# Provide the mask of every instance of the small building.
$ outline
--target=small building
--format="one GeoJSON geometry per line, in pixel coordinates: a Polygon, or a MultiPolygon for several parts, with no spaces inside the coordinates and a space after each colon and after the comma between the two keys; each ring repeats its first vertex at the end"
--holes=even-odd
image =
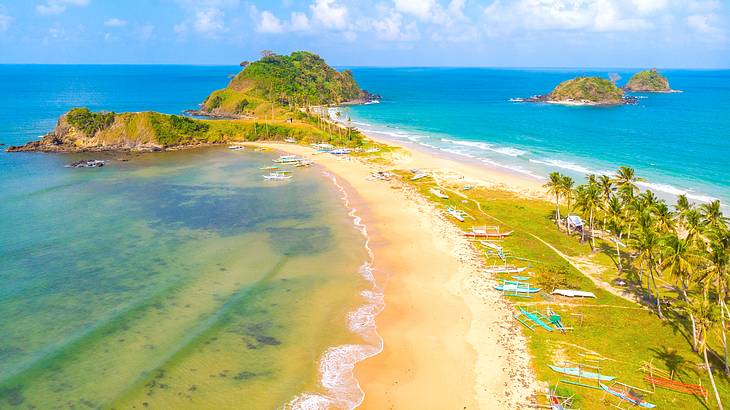
{"type": "Polygon", "coordinates": [[[579,216],[575,215],[569,215],[566,219],[567,226],[569,230],[574,231],[583,232],[584,224],[585,226],[584,222],[579,216]]]}

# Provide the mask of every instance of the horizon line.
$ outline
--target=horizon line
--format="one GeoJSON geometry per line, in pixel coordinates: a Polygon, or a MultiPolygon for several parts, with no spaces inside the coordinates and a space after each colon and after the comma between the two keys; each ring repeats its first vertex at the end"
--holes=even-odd
{"type": "MultiPolygon", "coordinates": [[[[526,70],[535,69],[558,70],[576,69],[587,70],[632,70],[654,68],[665,70],[721,71],[725,71],[730,70],[730,66],[726,67],[673,67],[651,66],[618,67],[600,66],[529,66],[495,65],[491,66],[485,65],[384,65],[357,65],[335,64],[331,67],[348,69],[349,68],[381,68],[404,69],[426,69],[430,68],[435,69],[467,69],[471,68],[476,69],[517,69],[526,70]]],[[[240,64],[206,64],[184,63],[37,63],[33,62],[27,63],[4,63],[0,62],[0,66],[177,66],[200,67],[236,67],[240,64]]]]}

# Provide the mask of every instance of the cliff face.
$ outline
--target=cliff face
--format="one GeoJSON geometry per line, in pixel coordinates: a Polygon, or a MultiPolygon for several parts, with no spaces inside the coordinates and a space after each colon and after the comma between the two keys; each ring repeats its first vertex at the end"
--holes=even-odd
{"type": "Polygon", "coordinates": [[[620,104],[624,103],[623,96],[623,91],[617,87],[611,81],[597,77],[580,77],[563,82],[558,85],[547,97],[547,101],[551,102],[568,103],[580,103],[602,105],[607,105],[620,104]]]}
{"type": "Polygon", "coordinates": [[[180,117],[149,112],[133,113],[94,113],[85,108],[75,108],[60,117],[54,130],[39,140],[17,147],[9,147],[7,151],[41,151],[52,152],[121,150],[138,151],[158,151],[171,146],[200,144],[210,142],[211,137],[207,134],[208,126],[202,122],[180,117]]]}
{"type": "Polygon", "coordinates": [[[668,79],[654,69],[646,70],[633,75],[627,84],[626,89],[630,91],[641,92],[666,92],[671,91],[668,79]]]}
{"type": "Polygon", "coordinates": [[[286,56],[271,54],[263,57],[258,61],[246,64],[244,68],[229,84],[225,89],[215,91],[207,97],[203,104],[203,111],[219,116],[248,117],[272,115],[271,110],[280,111],[295,107],[334,104],[362,99],[365,95],[348,71],[339,72],[331,67],[320,57],[312,53],[302,51],[286,56]]]}

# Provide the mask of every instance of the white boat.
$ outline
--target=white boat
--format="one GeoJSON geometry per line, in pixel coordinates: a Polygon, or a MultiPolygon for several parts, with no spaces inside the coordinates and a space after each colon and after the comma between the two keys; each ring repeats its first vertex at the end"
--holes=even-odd
{"type": "Polygon", "coordinates": [[[262,176],[267,180],[288,180],[292,178],[292,176],[288,175],[284,172],[278,171],[276,172],[271,172],[270,174],[262,176]]]}
{"type": "Polygon", "coordinates": [[[513,266],[505,265],[500,266],[493,266],[485,269],[484,273],[494,274],[495,273],[504,273],[511,274],[520,273],[526,270],[526,267],[520,267],[520,268],[513,266]]]}
{"type": "Polygon", "coordinates": [[[314,161],[308,160],[303,160],[293,164],[296,167],[306,167],[310,166],[314,164],[314,161]]]}
{"type": "Polygon", "coordinates": [[[245,147],[240,145],[232,145],[227,147],[229,148],[227,149],[232,150],[245,150],[245,147]]]}
{"type": "Polygon", "coordinates": [[[262,167],[259,169],[263,170],[267,170],[271,171],[273,170],[277,170],[280,168],[277,166],[265,166],[267,167],[262,167]]]}
{"type": "Polygon", "coordinates": [[[564,296],[569,297],[583,297],[596,298],[595,294],[591,292],[577,290],[563,289],[555,289],[551,294],[564,296]]]}
{"type": "Polygon", "coordinates": [[[462,211],[448,207],[447,208],[447,212],[452,216],[461,222],[464,222],[465,218],[465,213],[462,211]]]}
{"type": "Polygon", "coordinates": [[[340,148],[336,149],[329,151],[330,154],[337,155],[346,155],[351,153],[352,151],[351,149],[347,148],[340,148]]]}
{"type": "Polygon", "coordinates": [[[435,188],[431,188],[430,191],[432,194],[439,198],[444,199],[449,199],[449,197],[441,191],[435,188]]]}
{"type": "Polygon", "coordinates": [[[412,181],[415,181],[426,177],[429,175],[426,173],[420,172],[418,173],[409,179],[412,181]]]}
{"type": "Polygon", "coordinates": [[[276,163],[287,164],[291,164],[300,162],[306,160],[303,158],[299,157],[295,155],[284,155],[272,161],[276,163]]]}

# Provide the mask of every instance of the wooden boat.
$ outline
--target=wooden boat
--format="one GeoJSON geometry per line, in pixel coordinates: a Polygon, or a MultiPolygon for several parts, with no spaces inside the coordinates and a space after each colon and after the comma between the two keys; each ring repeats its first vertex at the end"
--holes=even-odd
{"type": "Polygon", "coordinates": [[[439,198],[444,199],[449,199],[449,197],[441,191],[437,189],[433,188],[431,188],[430,191],[433,195],[439,198]]]}
{"type": "Polygon", "coordinates": [[[560,401],[556,395],[550,394],[549,397],[550,404],[551,408],[551,410],[565,410],[565,409],[560,401]]]}
{"type": "Polygon", "coordinates": [[[284,155],[272,161],[276,163],[286,164],[290,164],[297,163],[306,159],[299,157],[295,155],[284,155]]]}
{"type": "Polygon", "coordinates": [[[447,212],[452,216],[461,222],[465,222],[463,221],[465,220],[463,211],[461,211],[454,209],[450,207],[447,207],[447,212]]]}
{"type": "Polygon", "coordinates": [[[507,281],[501,285],[495,286],[495,289],[502,292],[509,292],[530,294],[539,292],[542,289],[538,288],[534,288],[530,287],[529,283],[507,281]]]}
{"type": "Polygon", "coordinates": [[[514,266],[506,265],[500,266],[493,266],[489,268],[485,269],[485,273],[495,274],[498,273],[516,274],[525,271],[528,267],[521,267],[519,268],[514,266]]]}
{"type": "Polygon", "coordinates": [[[262,167],[259,169],[264,170],[269,170],[269,171],[273,170],[277,170],[280,168],[277,166],[268,166],[266,167],[262,167]]]}
{"type": "Polygon", "coordinates": [[[500,232],[497,230],[493,230],[491,231],[486,229],[472,228],[471,232],[464,232],[464,236],[474,238],[496,238],[501,239],[512,234],[514,231],[500,232]]]}
{"type": "Polygon", "coordinates": [[[310,166],[314,164],[314,161],[308,160],[303,160],[293,164],[296,167],[306,167],[310,166]]]}
{"type": "Polygon", "coordinates": [[[696,395],[707,398],[708,396],[708,390],[704,387],[700,385],[686,383],[674,380],[668,378],[655,376],[647,374],[644,379],[653,386],[688,394],[696,395]]]}
{"type": "Polygon", "coordinates": [[[597,373],[586,371],[578,367],[562,367],[551,365],[547,366],[554,371],[563,374],[580,378],[591,379],[605,381],[611,381],[615,379],[615,377],[602,375],[597,373]]]}
{"type": "Polygon", "coordinates": [[[535,326],[540,326],[548,331],[552,332],[553,329],[544,321],[545,318],[538,312],[530,312],[520,307],[519,310],[521,312],[513,317],[529,329],[534,331],[535,326]],[[528,322],[523,318],[527,318],[528,322]]]}
{"type": "Polygon", "coordinates": [[[608,393],[618,397],[623,400],[638,406],[645,408],[655,408],[655,405],[646,401],[642,398],[637,396],[631,392],[631,389],[627,388],[622,391],[614,389],[604,384],[599,382],[601,388],[608,393]]]}
{"type": "Polygon", "coordinates": [[[282,172],[271,172],[270,174],[262,176],[267,180],[288,180],[292,178],[292,176],[290,175],[286,175],[286,173],[282,172]]]}

